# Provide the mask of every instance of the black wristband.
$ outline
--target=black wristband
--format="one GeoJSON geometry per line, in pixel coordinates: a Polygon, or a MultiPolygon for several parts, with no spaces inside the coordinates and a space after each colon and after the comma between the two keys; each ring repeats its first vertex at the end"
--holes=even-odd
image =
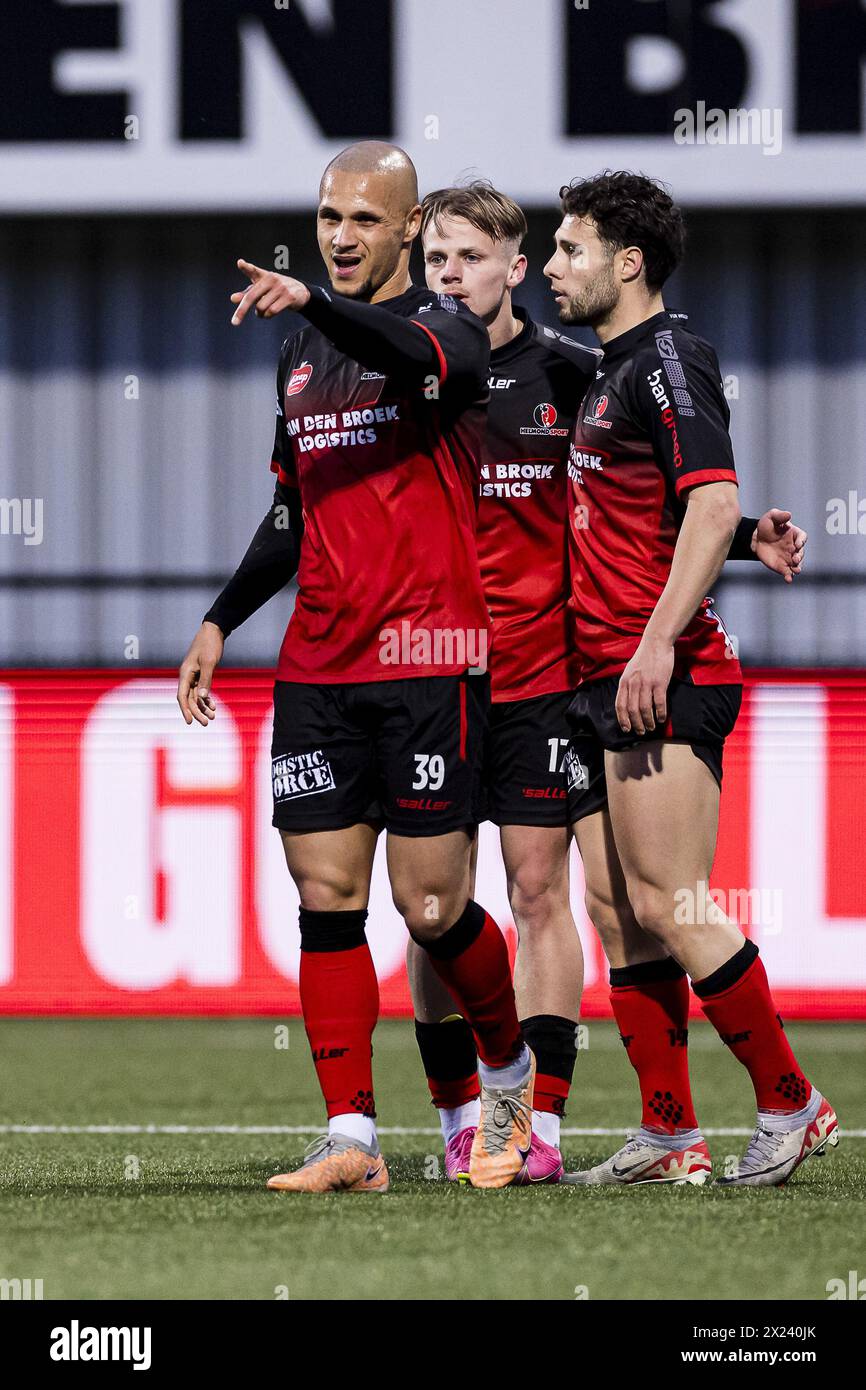
{"type": "Polygon", "coordinates": [[[758,524],[758,518],[743,517],[737,525],[727,558],[729,560],[757,560],[757,556],[751,545],[753,535],[758,524]]]}

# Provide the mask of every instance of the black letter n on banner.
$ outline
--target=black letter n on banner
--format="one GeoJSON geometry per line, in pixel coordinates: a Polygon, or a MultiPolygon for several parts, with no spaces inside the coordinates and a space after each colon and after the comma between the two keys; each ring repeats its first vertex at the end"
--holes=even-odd
{"type": "Polygon", "coordinates": [[[333,25],[323,30],[308,23],[299,3],[279,10],[270,0],[180,0],[181,66],[180,138],[184,140],[241,140],[244,95],[242,91],[241,28],[244,23],[259,23],[325,136],[332,139],[387,138],[392,135],[392,0],[332,0],[333,25]]]}

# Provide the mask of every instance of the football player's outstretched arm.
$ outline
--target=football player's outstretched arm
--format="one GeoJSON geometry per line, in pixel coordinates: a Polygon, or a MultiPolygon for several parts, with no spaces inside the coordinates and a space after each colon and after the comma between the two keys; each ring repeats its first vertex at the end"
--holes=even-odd
{"type": "Polygon", "coordinates": [[[489,341],[483,324],[467,311],[452,314],[436,308],[424,315],[424,321],[408,319],[376,305],[342,296],[239,260],[237,265],[252,281],[248,290],[232,293],[231,299],[237,306],[231,322],[238,325],[253,307],[259,317],[270,318],[288,309],[299,313],[322,332],[338,350],[367,367],[381,371],[411,385],[424,386],[432,379],[449,389],[463,384],[473,395],[485,382],[489,356],[489,341]]]}

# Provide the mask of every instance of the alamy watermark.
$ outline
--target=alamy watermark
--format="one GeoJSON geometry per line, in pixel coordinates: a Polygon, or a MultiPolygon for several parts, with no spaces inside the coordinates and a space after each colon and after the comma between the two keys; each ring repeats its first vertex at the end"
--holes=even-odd
{"type": "Polygon", "coordinates": [[[829,535],[866,535],[866,496],[862,496],[854,489],[848,491],[847,498],[836,497],[828,499],[826,506],[827,513],[826,528],[829,535]]]}
{"type": "Polygon", "coordinates": [[[677,889],[674,894],[674,921],[679,925],[704,925],[718,922],[721,916],[745,926],[760,926],[764,935],[777,935],[782,931],[783,911],[783,892],[781,888],[735,888],[727,890],[712,888],[704,881],[698,881],[695,886],[677,889]]]}
{"type": "Polygon", "coordinates": [[[439,666],[464,667],[481,674],[487,671],[488,633],[486,629],[463,629],[414,627],[408,620],[403,620],[398,627],[384,627],[379,634],[379,659],[382,665],[407,666],[439,666]]]}
{"type": "Polygon", "coordinates": [[[0,1278],[0,1301],[38,1301],[44,1299],[44,1278],[0,1278]]]}
{"type": "Polygon", "coordinates": [[[43,537],[43,498],[8,498],[2,497],[0,501],[0,535],[5,536],[11,535],[24,536],[24,545],[41,545],[43,537]]]}
{"type": "Polygon", "coordinates": [[[135,1371],[150,1369],[151,1362],[152,1329],[148,1327],[131,1326],[83,1326],[74,1318],[68,1327],[62,1325],[54,1327],[51,1332],[50,1358],[54,1361],[118,1361],[131,1362],[135,1371]]]}
{"type": "Polygon", "coordinates": [[[712,107],[708,109],[705,101],[697,101],[695,109],[679,108],[674,114],[674,141],[678,144],[718,146],[723,145],[756,145],[761,147],[764,155],[775,156],[782,151],[782,108],[734,108],[727,110],[712,107]]]}
{"type": "Polygon", "coordinates": [[[866,1278],[860,1278],[857,1270],[848,1270],[847,1280],[839,1277],[832,1278],[827,1281],[825,1287],[829,1301],[840,1300],[849,1300],[862,1301],[866,1300],[866,1278]]]}

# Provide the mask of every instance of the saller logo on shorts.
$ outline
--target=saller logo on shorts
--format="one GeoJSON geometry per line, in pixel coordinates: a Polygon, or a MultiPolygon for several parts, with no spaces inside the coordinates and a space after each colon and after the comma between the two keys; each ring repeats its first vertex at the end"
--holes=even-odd
{"type": "Polygon", "coordinates": [[[335,789],[335,783],[330,764],[325,758],[321,749],[312,752],[272,758],[272,774],[273,796],[275,801],[283,801],[335,789]]]}
{"type": "Polygon", "coordinates": [[[570,747],[565,754],[565,768],[568,791],[585,791],[589,789],[589,775],[588,768],[581,763],[577,754],[570,747]]]}

